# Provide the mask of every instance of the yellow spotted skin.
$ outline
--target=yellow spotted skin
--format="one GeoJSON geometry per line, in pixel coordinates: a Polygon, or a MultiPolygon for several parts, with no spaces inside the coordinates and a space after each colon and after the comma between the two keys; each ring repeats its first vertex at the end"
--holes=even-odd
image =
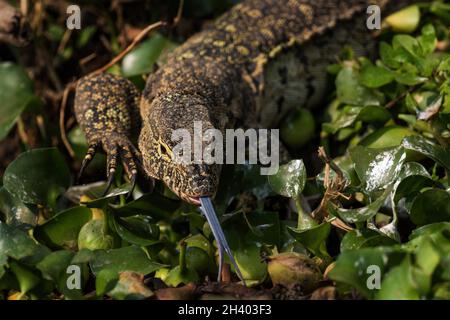
{"type": "Polygon", "coordinates": [[[107,73],[85,77],[78,82],[75,99],[75,112],[77,120],[86,135],[89,147],[88,152],[84,161],[84,166],[91,160],[98,148],[102,148],[107,153],[107,173],[110,177],[116,170],[118,158],[122,159],[128,175],[132,180],[137,173],[137,162],[140,158],[140,154],[134,146],[133,142],[140,130],[140,117],[139,113],[140,93],[133,83],[124,78],[107,73]]]}
{"type": "MultiPolygon", "coordinates": [[[[202,121],[203,130],[214,128],[223,131],[228,128],[245,127],[276,127],[281,119],[294,107],[304,105],[310,107],[319,104],[325,93],[327,81],[326,66],[335,60],[339,52],[345,45],[350,44],[360,54],[371,54],[374,50],[372,35],[366,28],[367,7],[372,4],[380,5],[384,15],[401,6],[415,1],[373,0],[245,0],[216,20],[214,24],[189,39],[169,56],[167,63],[149,76],[139,107],[141,120],[130,124],[129,120],[136,107],[136,98],[129,105],[124,102],[131,97],[124,82],[114,77],[102,75],[81,81],[78,89],[84,93],[78,95],[84,106],[76,108],[77,118],[85,131],[90,142],[101,141],[107,136],[122,136],[124,140],[132,128],[141,126],[138,143],[144,169],[149,176],[162,180],[179,196],[187,201],[200,196],[213,196],[217,190],[221,166],[202,163],[189,165],[174,164],[171,158],[172,150],[178,141],[172,141],[172,134],[175,129],[185,129],[193,133],[194,121],[202,121]],[[115,109],[109,114],[105,107],[115,109]]],[[[204,141],[202,150],[208,145],[204,141]]]]}

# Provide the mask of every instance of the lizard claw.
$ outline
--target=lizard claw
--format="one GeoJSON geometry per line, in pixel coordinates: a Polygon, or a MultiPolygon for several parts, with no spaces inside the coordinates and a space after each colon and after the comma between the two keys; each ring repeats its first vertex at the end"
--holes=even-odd
{"type": "Polygon", "coordinates": [[[131,198],[136,185],[137,175],[137,173],[133,175],[130,180],[131,184],[131,188],[127,195],[127,196],[126,200],[130,200],[131,198]]]}
{"type": "Polygon", "coordinates": [[[114,171],[110,171],[108,177],[106,187],[104,191],[103,192],[101,197],[105,197],[107,194],[112,185],[114,177],[114,171]]]}
{"type": "Polygon", "coordinates": [[[139,152],[129,140],[119,138],[113,139],[109,138],[109,140],[103,139],[90,143],[85,157],[82,162],[80,170],[76,181],[79,182],[86,168],[94,157],[100,144],[107,157],[107,182],[106,187],[102,195],[102,197],[106,196],[113,183],[119,157],[131,184],[131,188],[126,199],[130,199],[136,185],[138,174],[138,168],[142,168],[141,161],[141,156],[139,152]]]}
{"type": "Polygon", "coordinates": [[[89,163],[91,162],[97,152],[98,144],[94,143],[96,144],[90,144],[88,148],[87,152],[83,160],[78,174],[76,180],[76,184],[80,184],[79,183],[84,172],[89,163]]]}

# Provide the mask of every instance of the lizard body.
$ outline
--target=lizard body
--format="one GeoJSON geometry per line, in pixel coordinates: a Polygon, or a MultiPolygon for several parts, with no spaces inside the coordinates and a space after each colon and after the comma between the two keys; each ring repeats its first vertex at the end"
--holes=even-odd
{"type": "Polygon", "coordinates": [[[304,105],[312,106],[318,103],[326,90],[326,67],[347,43],[362,53],[373,52],[372,36],[366,27],[366,9],[371,4],[377,4],[383,9],[398,1],[378,0],[247,0],[237,5],[218,19],[214,24],[189,39],[170,55],[165,65],[149,76],[145,89],[141,97],[130,81],[108,74],[95,75],[81,79],[78,84],[75,105],[77,119],[86,134],[90,147],[82,167],[92,159],[96,149],[101,146],[108,155],[108,176],[113,176],[119,154],[130,179],[134,180],[137,173],[136,166],[140,158],[147,175],[162,180],[181,198],[197,205],[200,196],[213,196],[217,189],[221,166],[204,164],[182,165],[173,163],[171,155],[175,142],[171,138],[173,130],[182,128],[192,132],[194,121],[202,121],[204,130],[215,128],[223,132],[226,128],[243,127],[274,128],[287,112],[295,106],[304,105]],[[139,132],[138,151],[133,147],[132,138],[133,131],[139,132]]]}

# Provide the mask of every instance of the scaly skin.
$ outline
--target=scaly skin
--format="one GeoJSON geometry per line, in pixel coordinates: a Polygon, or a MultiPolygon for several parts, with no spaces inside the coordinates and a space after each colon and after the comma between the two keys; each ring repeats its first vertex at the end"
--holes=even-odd
{"type": "Polygon", "coordinates": [[[129,81],[109,75],[102,75],[81,79],[78,87],[75,111],[91,147],[84,164],[92,158],[95,147],[101,145],[108,155],[108,172],[114,172],[118,149],[124,159],[125,167],[131,178],[136,172],[130,136],[132,129],[142,127],[139,137],[139,146],[145,171],[149,176],[162,180],[178,195],[186,201],[198,204],[197,198],[201,196],[213,196],[217,189],[221,166],[217,165],[196,164],[188,165],[177,164],[172,161],[171,150],[176,144],[171,138],[173,130],[183,128],[193,133],[193,121],[202,121],[204,130],[215,128],[224,132],[225,128],[246,127],[276,127],[281,118],[295,106],[306,105],[312,107],[320,101],[326,89],[326,67],[348,42],[361,54],[372,53],[374,48],[371,34],[366,28],[366,10],[369,4],[378,4],[386,15],[393,7],[413,1],[367,0],[248,0],[237,5],[221,17],[210,27],[192,37],[171,54],[166,64],[156,72],[150,75],[140,101],[140,122],[133,116],[136,112],[139,93],[129,81]]]}
{"type": "Polygon", "coordinates": [[[89,146],[87,154],[83,162],[81,172],[91,160],[100,146],[107,153],[107,174],[110,181],[113,177],[117,166],[118,156],[122,158],[124,167],[131,181],[135,181],[137,173],[137,163],[140,159],[140,154],[133,144],[133,137],[137,136],[140,130],[139,102],[140,98],[139,90],[129,80],[110,74],[105,73],[98,75],[87,77],[78,82],[75,99],[75,112],[77,120],[80,124],[86,136],[89,146]]]}

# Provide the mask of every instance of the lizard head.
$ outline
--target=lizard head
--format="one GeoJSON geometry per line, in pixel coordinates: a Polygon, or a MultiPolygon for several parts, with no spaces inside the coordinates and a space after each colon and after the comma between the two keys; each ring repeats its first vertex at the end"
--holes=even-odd
{"type": "Polygon", "coordinates": [[[144,168],[149,176],[162,181],[177,195],[183,200],[193,204],[199,205],[199,197],[208,196],[213,197],[217,190],[220,171],[220,164],[207,164],[202,161],[194,161],[194,145],[203,151],[207,144],[201,140],[194,138],[195,124],[201,123],[203,131],[214,128],[210,119],[210,115],[204,99],[197,95],[175,94],[166,94],[154,98],[150,104],[144,100],[143,104],[148,103],[141,108],[143,123],[139,141],[139,147],[142,154],[144,168]],[[182,148],[187,146],[188,149],[182,148]]]}

